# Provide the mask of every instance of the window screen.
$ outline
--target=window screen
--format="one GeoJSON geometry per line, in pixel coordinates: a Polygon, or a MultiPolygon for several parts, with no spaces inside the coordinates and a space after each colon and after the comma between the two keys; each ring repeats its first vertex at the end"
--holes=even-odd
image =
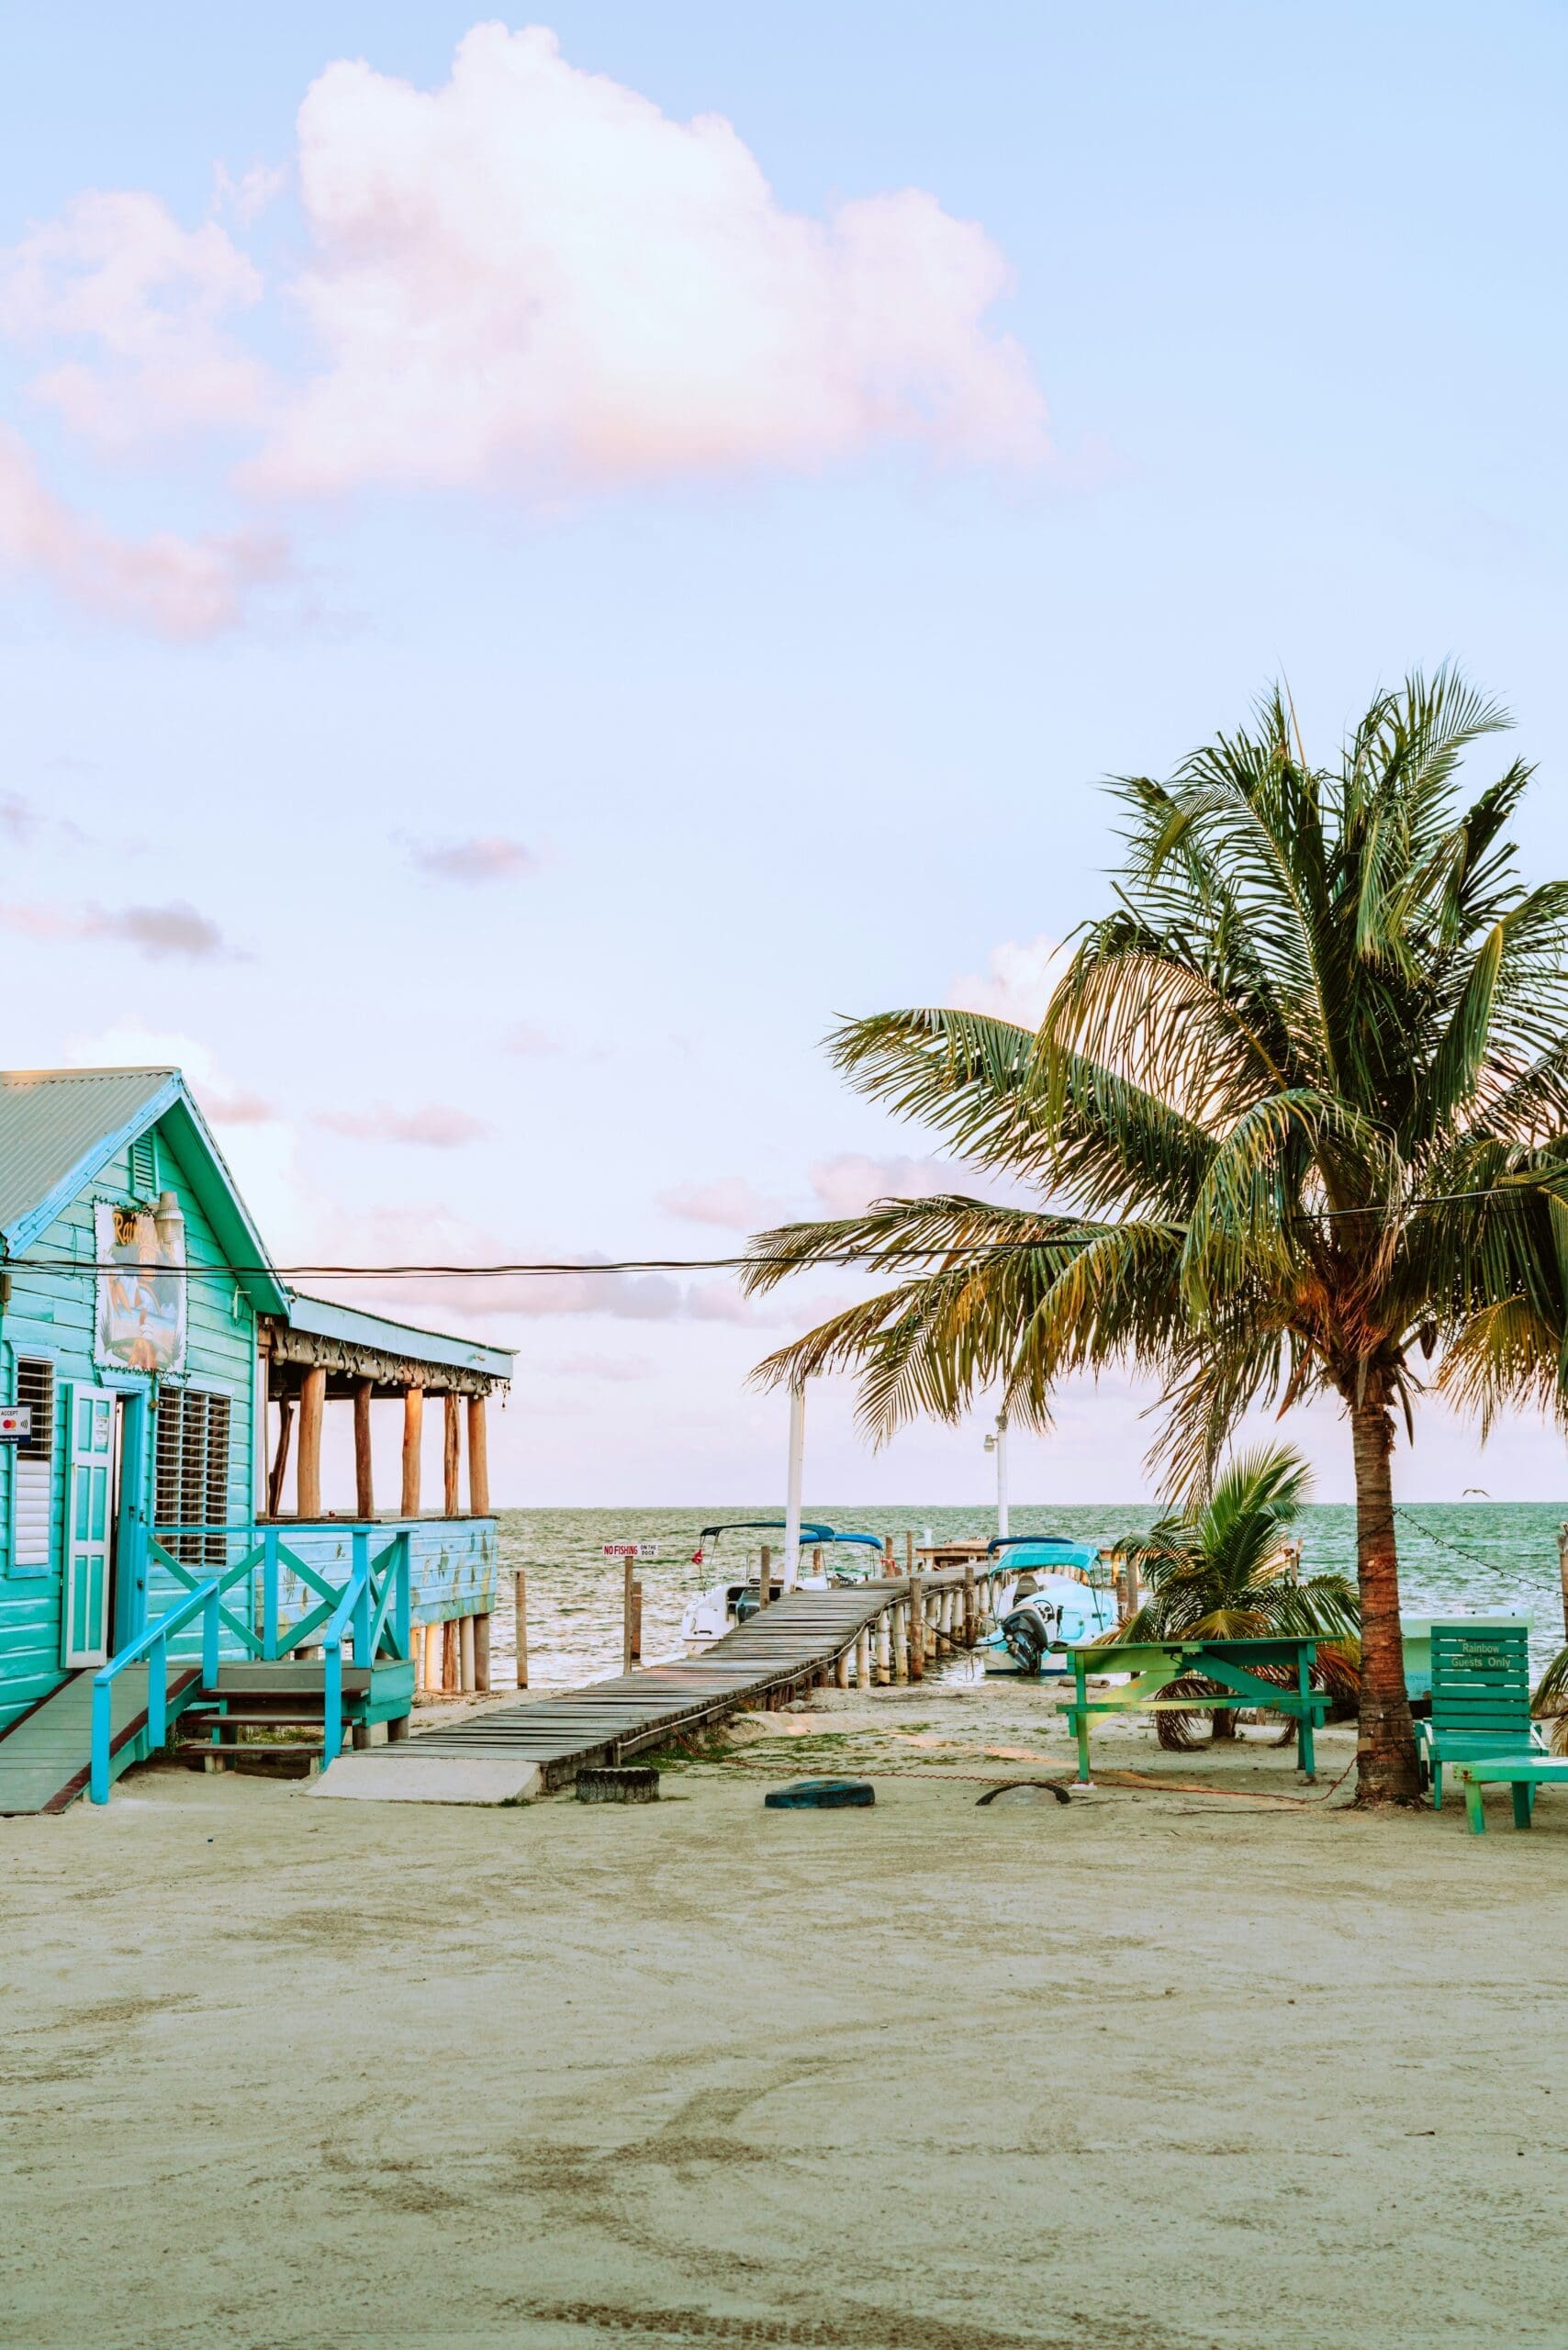
{"type": "Polygon", "coordinates": [[[13,1569],[45,1571],[50,1566],[52,1522],[55,1385],[53,1364],[45,1359],[17,1358],[15,1401],[31,1408],[31,1434],[15,1449],[13,1569]]]}
{"type": "MultiPolygon", "coordinates": [[[[230,1406],[229,1396],[191,1390],[165,1389],[160,1394],[157,1411],[155,1524],[161,1528],[178,1526],[223,1527],[227,1517],[230,1406]]],[[[223,1536],[215,1534],[159,1538],[184,1564],[220,1566],[226,1558],[223,1536]]]]}

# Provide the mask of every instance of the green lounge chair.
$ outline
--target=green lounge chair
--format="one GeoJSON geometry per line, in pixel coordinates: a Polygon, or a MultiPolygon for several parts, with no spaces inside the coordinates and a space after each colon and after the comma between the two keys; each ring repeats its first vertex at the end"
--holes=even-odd
{"type": "Polygon", "coordinates": [[[1441,1809],[1444,1765],[1499,1757],[1543,1755],[1546,1740],[1531,1718],[1528,1619],[1431,1623],[1431,1718],[1416,1723],[1418,1751],[1431,1785],[1435,1807],[1441,1809]]]}
{"type": "Polygon", "coordinates": [[[1485,1784],[1506,1784],[1511,1787],[1514,1828],[1527,1830],[1531,1827],[1534,1797],[1541,1784],[1568,1784],[1568,1758],[1551,1758],[1535,1751],[1509,1755],[1498,1755],[1455,1762],[1452,1767],[1463,1788],[1470,1828],[1473,1834],[1485,1832],[1482,1790],[1485,1784]]]}

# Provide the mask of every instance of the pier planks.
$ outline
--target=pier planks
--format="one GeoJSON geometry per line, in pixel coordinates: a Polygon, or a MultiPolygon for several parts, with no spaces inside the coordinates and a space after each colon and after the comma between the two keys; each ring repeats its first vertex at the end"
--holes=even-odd
{"type": "MultiPolygon", "coordinates": [[[[910,1595],[911,1585],[902,1579],[837,1588],[788,1591],[699,1656],[669,1660],[573,1691],[525,1698],[388,1746],[345,1757],[324,1774],[314,1793],[348,1797],[493,1802],[521,1799],[570,1785],[581,1769],[612,1765],[665,1738],[717,1720],[775,1691],[800,1688],[831,1667],[864,1628],[910,1595]]],[[[927,1592],[964,1583],[964,1569],[955,1567],[921,1577],[927,1592]]]]}

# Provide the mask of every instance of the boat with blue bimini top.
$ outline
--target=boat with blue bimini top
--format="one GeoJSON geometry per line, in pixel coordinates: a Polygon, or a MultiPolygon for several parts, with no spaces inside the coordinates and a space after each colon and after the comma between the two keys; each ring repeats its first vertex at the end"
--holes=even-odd
{"type": "Polygon", "coordinates": [[[1070,1670],[1070,1651],[1104,1639],[1115,1629],[1118,1615],[1114,1578],[1096,1545],[1055,1536],[999,1537],[989,1542],[987,1555],[1005,1566],[1013,1580],[1000,1590],[996,1608],[997,1628],[983,1645],[1011,1654],[1019,1672],[1027,1675],[1065,1674],[1070,1670]]]}
{"type": "MultiPolygon", "coordinates": [[[[689,1601],[681,1620],[681,1639],[689,1650],[700,1651],[741,1626],[763,1606],[760,1556],[754,1566],[748,1549],[732,1545],[733,1568],[689,1601]]],[[[867,1533],[841,1531],[820,1522],[801,1521],[799,1528],[799,1550],[812,1553],[811,1570],[798,1574],[791,1588],[821,1589],[866,1582],[881,1575],[885,1551],[881,1538],[867,1533]],[[835,1550],[839,1554],[828,1560],[823,1554],[835,1550]]],[[[789,1521],[784,1518],[722,1522],[701,1528],[693,1564],[716,1561],[726,1537],[772,1532],[789,1535],[789,1521]]],[[[770,1583],[774,1594],[784,1586],[777,1578],[770,1583]]]]}

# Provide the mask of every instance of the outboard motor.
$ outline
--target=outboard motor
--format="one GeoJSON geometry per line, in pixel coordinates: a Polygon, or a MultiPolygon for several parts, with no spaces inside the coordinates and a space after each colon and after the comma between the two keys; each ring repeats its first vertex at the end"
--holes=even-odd
{"type": "Polygon", "coordinates": [[[1037,1677],[1047,1650],[1058,1636],[1058,1610],[1047,1600],[1032,1595],[1002,1618],[1000,1628],[1005,1649],[1014,1659],[1023,1673],[1037,1677]]]}

